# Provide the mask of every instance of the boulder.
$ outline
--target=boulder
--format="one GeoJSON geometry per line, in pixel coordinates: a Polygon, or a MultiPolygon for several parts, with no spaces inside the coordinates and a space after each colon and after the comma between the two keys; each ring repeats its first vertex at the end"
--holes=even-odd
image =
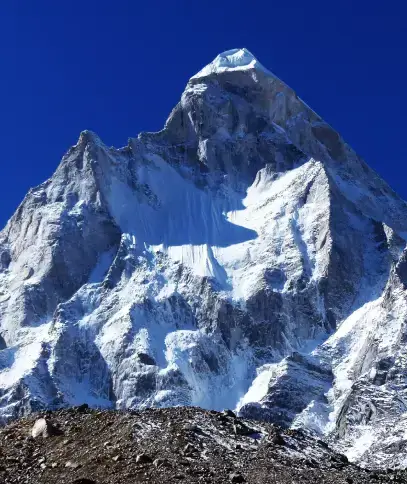
{"type": "Polygon", "coordinates": [[[53,425],[50,421],[45,418],[40,418],[35,422],[31,431],[31,435],[34,439],[40,437],[45,438],[61,434],[61,431],[53,425]]]}

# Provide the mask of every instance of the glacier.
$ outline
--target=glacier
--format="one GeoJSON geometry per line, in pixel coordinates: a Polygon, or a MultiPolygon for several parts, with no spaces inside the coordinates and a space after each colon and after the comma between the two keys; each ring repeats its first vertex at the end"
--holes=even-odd
{"type": "Polygon", "coordinates": [[[244,417],[271,421],[287,427],[303,427],[321,436],[353,460],[370,467],[407,466],[403,451],[407,443],[406,323],[407,319],[407,205],[352,149],[341,136],[300,99],[292,89],[264,67],[247,49],[234,49],[218,55],[215,60],[191,78],[161,132],[140,134],[121,149],[107,147],[95,133],[84,130],[75,145],[66,153],[53,176],[38,187],[32,188],[0,234],[0,423],[42,409],[87,403],[95,407],[137,408],[185,405],[213,409],[234,408],[244,417]]]}

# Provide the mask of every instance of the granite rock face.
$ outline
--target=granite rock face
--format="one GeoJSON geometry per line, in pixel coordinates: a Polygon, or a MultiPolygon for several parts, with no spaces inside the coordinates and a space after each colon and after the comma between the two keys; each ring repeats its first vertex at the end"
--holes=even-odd
{"type": "Polygon", "coordinates": [[[141,134],[122,149],[109,148],[92,132],[82,132],[76,145],[67,152],[52,178],[30,192],[0,234],[0,418],[5,421],[32,411],[84,403],[100,407],[135,408],[193,405],[211,409],[234,408],[246,417],[271,420],[287,427],[306,427],[328,438],[353,460],[387,466],[392,462],[405,463],[406,366],[407,205],[371,170],[331,127],[312,111],[289,87],[262,66],[246,49],[240,49],[223,53],[191,79],[161,132],[141,134]]]}

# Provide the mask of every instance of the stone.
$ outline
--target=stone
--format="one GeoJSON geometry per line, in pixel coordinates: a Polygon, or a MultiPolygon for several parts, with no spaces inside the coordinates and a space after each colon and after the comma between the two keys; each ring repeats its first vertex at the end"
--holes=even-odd
{"type": "Polygon", "coordinates": [[[183,453],[186,455],[194,453],[197,449],[190,443],[187,443],[183,449],[183,453]]]}
{"type": "Polygon", "coordinates": [[[136,459],[136,463],[141,464],[151,463],[152,461],[151,457],[148,455],[144,453],[137,455],[136,459]]]}
{"type": "Polygon", "coordinates": [[[222,411],[222,414],[228,417],[235,418],[236,418],[236,415],[233,411],[229,409],[226,409],[222,411]]]}
{"type": "Polygon", "coordinates": [[[273,435],[271,439],[271,442],[276,445],[284,445],[285,443],[284,438],[280,435],[282,434],[277,433],[273,435]]]}
{"type": "Polygon", "coordinates": [[[202,429],[198,426],[194,424],[189,423],[189,424],[184,425],[184,430],[196,433],[202,433],[202,429]]]}
{"type": "Polygon", "coordinates": [[[39,437],[47,438],[53,436],[58,435],[62,432],[57,428],[48,420],[44,418],[39,418],[34,424],[31,431],[31,436],[35,439],[39,437]]]}
{"type": "Polygon", "coordinates": [[[148,366],[155,366],[156,364],[155,360],[149,355],[145,353],[138,353],[138,358],[141,363],[148,366]]]}
{"type": "Polygon", "coordinates": [[[89,408],[89,405],[86,403],[84,403],[82,404],[77,407],[76,408],[77,411],[81,413],[85,413],[89,408]]]}
{"type": "Polygon", "coordinates": [[[249,427],[245,424],[241,422],[237,421],[233,425],[233,430],[236,435],[246,436],[251,435],[256,433],[257,431],[249,427]]]}
{"type": "Polygon", "coordinates": [[[171,467],[171,463],[167,460],[169,459],[162,458],[158,458],[153,461],[153,465],[157,468],[162,467],[171,467]]]}
{"type": "Polygon", "coordinates": [[[99,484],[95,481],[87,478],[81,478],[77,479],[76,478],[73,482],[72,480],[72,484],[99,484]]]}
{"type": "Polygon", "coordinates": [[[229,475],[229,478],[232,483],[242,483],[246,481],[245,479],[240,473],[234,472],[229,475]]]}

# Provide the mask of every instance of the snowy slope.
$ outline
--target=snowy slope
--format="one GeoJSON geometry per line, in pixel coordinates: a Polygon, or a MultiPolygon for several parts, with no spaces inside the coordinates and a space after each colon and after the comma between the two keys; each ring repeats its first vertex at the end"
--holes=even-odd
{"type": "Polygon", "coordinates": [[[404,466],[405,377],[406,263],[407,205],[360,159],[335,131],[297,97],[293,91],[258,62],[245,48],[224,52],[192,78],[161,132],[141,134],[122,149],[107,148],[95,134],[85,131],[67,153],[51,179],[31,190],[0,235],[0,418],[5,420],[32,410],[87,402],[94,406],[142,408],[148,406],[195,405],[212,409],[237,408],[243,416],[270,420],[288,427],[304,426],[328,438],[352,459],[373,465],[388,465],[395,455],[404,466]]]}

